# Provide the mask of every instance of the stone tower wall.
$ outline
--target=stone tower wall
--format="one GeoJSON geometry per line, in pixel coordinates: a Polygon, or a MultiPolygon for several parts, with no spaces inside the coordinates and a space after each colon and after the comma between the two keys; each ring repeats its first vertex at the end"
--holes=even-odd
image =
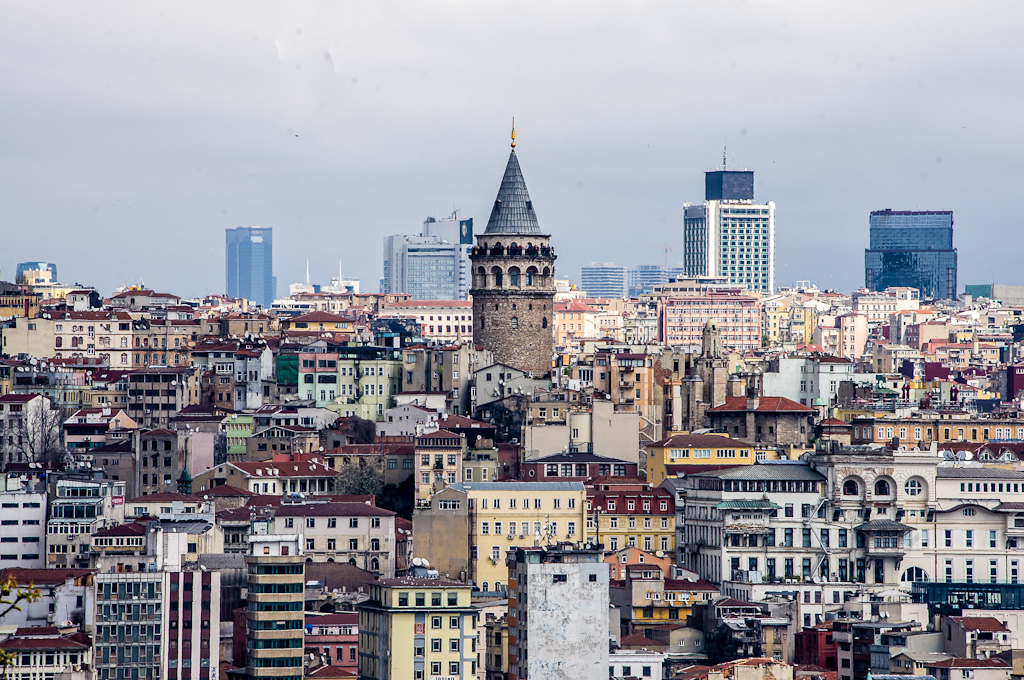
{"type": "Polygon", "coordinates": [[[493,352],[495,361],[527,372],[536,377],[550,375],[553,349],[554,252],[549,248],[547,236],[481,235],[471,255],[473,274],[474,341],[493,352]]]}

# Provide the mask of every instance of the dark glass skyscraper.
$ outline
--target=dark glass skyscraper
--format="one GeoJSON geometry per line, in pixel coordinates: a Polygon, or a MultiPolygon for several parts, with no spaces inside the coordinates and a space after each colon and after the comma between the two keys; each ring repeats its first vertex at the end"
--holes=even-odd
{"type": "Polygon", "coordinates": [[[953,245],[953,211],[895,211],[887,209],[870,213],[870,243],[865,252],[865,286],[871,290],[880,291],[890,287],[913,287],[919,289],[922,299],[957,299],[957,252],[953,245]]]}
{"type": "Polygon", "coordinates": [[[226,230],[226,292],[228,296],[245,299],[269,309],[275,297],[275,282],[273,274],[273,249],[272,228],[255,227],[240,227],[226,230]]]}

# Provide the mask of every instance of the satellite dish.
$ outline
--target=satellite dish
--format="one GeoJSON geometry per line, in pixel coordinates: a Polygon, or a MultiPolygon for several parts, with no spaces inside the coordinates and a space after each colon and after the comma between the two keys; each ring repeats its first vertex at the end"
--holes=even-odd
{"type": "Polygon", "coordinates": [[[665,555],[665,553],[663,551],[659,550],[655,552],[655,556],[659,558],[663,558],[665,555]]]}
{"type": "Polygon", "coordinates": [[[429,562],[426,558],[422,558],[422,566],[426,568],[430,568],[430,564],[429,562]]]}
{"type": "Polygon", "coordinates": [[[421,567],[423,562],[422,559],[417,557],[412,560],[412,564],[417,567],[421,567]]]}

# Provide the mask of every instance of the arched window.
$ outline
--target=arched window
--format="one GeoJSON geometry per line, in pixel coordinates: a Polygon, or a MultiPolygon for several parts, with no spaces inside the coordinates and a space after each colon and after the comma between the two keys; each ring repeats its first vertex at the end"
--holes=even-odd
{"type": "Polygon", "coordinates": [[[512,317],[510,322],[512,330],[513,329],[517,329],[519,326],[518,318],[516,317],[512,317]]]}
{"type": "Polygon", "coordinates": [[[356,565],[356,562],[355,558],[350,558],[348,561],[348,563],[352,565],[356,565]]]}
{"type": "Polygon", "coordinates": [[[874,488],[874,494],[877,496],[886,496],[891,495],[891,488],[888,482],[883,479],[879,479],[881,480],[876,481],[874,488]]]}
{"type": "Polygon", "coordinates": [[[63,338],[61,336],[57,336],[55,339],[55,347],[59,348],[62,347],[63,342],[63,338]]]}
{"type": "Polygon", "coordinates": [[[926,571],[920,567],[914,566],[916,567],[911,567],[904,571],[900,578],[901,582],[925,582],[929,581],[929,577],[926,571]]]}
{"type": "Polygon", "coordinates": [[[485,328],[485,320],[483,316],[481,315],[479,320],[479,324],[481,329],[485,328]]]}
{"type": "Polygon", "coordinates": [[[121,364],[127,364],[128,360],[128,355],[125,353],[121,353],[120,358],[121,364]]]}
{"type": "Polygon", "coordinates": [[[371,571],[379,571],[380,565],[379,559],[375,557],[371,559],[370,563],[371,571]]]}
{"type": "Polygon", "coordinates": [[[908,496],[915,497],[921,495],[923,491],[923,486],[920,480],[916,478],[910,478],[905,484],[905,492],[908,496]]]}
{"type": "Polygon", "coordinates": [[[542,328],[548,328],[548,321],[546,317],[543,317],[542,320],[542,328]]]}
{"type": "Polygon", "coordinates": [[[855,496],[859,495],[859,485],[856,480],[851,479],[847,479],[843,485],[843,496],[855,496]]]}
{"type": "Polygon", "coordinates": [[[489,592],[489,582],[486,581],[481,583],[481,590],[484,592],[489,592]]]}
{"type": "Polygon", "coordinates": [[[494,587],[495,591],[498,592],[503,592],[506,590],[505,589],[504,585],[500,582],[495,582],[494,587]]]}
{"type": "Polygon", "coordinates": [[[517,267],[513,267],[509,269],[509,285],[515,287],[519,287],[519,279],[520,271],[517,267]]]}

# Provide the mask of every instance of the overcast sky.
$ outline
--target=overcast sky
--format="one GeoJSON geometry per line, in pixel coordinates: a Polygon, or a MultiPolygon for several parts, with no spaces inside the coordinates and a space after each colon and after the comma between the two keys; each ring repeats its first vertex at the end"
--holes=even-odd
{"type": "Polygon", "coordinates": [[[0,276],[10,281],[16,262],[38,258],[58,263],[61,280],[97,286],[103,292],[132,281],[188,296],[224,291],[224,228],[242,225],[273,226],[279,294],[303,277],[308,256],[314,282],[326,283],[342,260],[345,275],[361,278],[364,290],[378,290],[384,235],[417,232],[424,217],[460,209],[483,229],[507,159],[510,118],[517,117],[517,151],[542,227],[552,235],[560,275],[578,280],[580,265],[611,260],[623,265],[664,262],[662,251],[643,244],[673,245],[670,262],[681,260],[681,205],[703,199],[703,172],[717,167],[727,143],[730,168],[755,170],[756,198],[777,202],[776,285],[802,280],[846,291],[862,285],[869,212],[874,209],[953,209],[960,283],[1024,283],[1019,264],[1024,238],[1017,198],[1023,186],[1024,3],[753,1],[583,2],[25,2],[0,4],[0,276]]]}

